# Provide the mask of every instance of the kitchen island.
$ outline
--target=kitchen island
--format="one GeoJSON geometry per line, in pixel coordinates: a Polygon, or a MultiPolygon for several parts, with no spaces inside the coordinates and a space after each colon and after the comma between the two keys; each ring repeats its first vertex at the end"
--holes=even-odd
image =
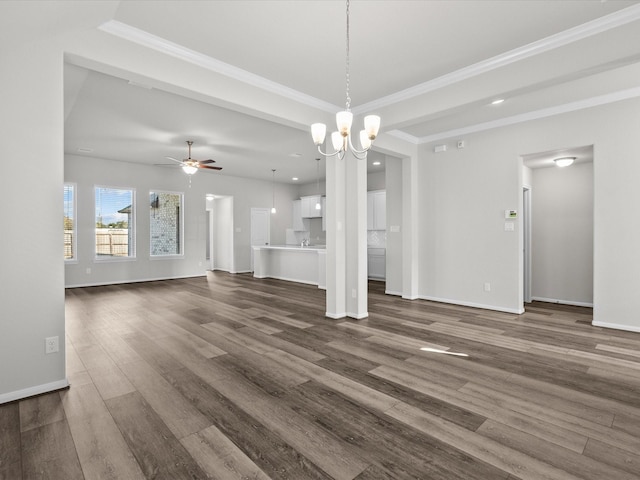
{"type": "Polygon", "coordinates": [[[326,250],[324,246],[271,245],[253,246],[254,278],[273,278],[301,283],[317,285],[320,289],[326,289],[326,250]]]}

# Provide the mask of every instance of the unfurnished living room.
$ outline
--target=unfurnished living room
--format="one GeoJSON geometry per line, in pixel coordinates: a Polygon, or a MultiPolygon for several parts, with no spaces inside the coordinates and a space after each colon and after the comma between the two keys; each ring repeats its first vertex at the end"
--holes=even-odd
{"type": "Polygon", "coordinates": [[[638,480],[640,469],[640,217],[634,208],[640,204],[640,1],[607,0],[393,0],[37,1],[0,1],[0,121],[4,153],[0,175],[7,219],[1,237],[0,290],[0,479],[478,479],[638,480]]]}

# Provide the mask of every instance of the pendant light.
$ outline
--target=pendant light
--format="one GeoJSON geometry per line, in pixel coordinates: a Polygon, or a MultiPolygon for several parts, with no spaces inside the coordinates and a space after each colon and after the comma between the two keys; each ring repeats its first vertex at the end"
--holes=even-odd
{"type": "Polygon", "coordinates": [[[276,213],[275,200],[275,169],[272,169],[272,204],[271,213],[274,214],[276,213]]]}

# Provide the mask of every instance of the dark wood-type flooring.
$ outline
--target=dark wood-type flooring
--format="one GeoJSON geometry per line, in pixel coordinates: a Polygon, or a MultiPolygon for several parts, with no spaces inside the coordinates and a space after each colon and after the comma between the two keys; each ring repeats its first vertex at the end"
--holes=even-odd
{"type": "Polygon", "coordinates": [[[0,479],[294,479],[450,479],[483,480],[547,479],[638,480],[640,476],[640,334],[592,327],[590,309],[533,303],[522,316],[384,295],[383,283],[371,282],[367,320],[332,320],[325,317],[324,291],[311,286],[223,273],[209,273],[206,277],[68,290],[66,295],[67,371],[71,388],[0,406],[0,479]]]}

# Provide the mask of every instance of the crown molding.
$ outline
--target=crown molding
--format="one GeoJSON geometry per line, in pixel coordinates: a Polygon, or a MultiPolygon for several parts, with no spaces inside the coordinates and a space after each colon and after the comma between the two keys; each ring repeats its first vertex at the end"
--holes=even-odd
{"type": "Polygon", "coordinates": [[[424,94],[528,58],[624,25],[640,19],[640,3],[558,33],[542,39],[444,75],[423,83],[352,108],[353,114],[362,114],[403,101],[409,100],[424,94]]]}
{"type": "Polygon", "coordinates": [[[407,142],[414,145],[420,145],[420,138],[412,135],[398,129],[386,132],[387,134],[399,139],[407,142]]]}
{"type": "Polygon", "coordinates": [[[640,87],[633,88],[598,96],[583,100],[577,101],[503,118],[496,120],[477,124],[422,137],[416,137],[397,130],[388,133],[398,138],[402,138],[413,143],[424,144],[469,134],[512,125],[525,122],[603,105],[636,97],[640,97],[640,87]]]}
{"type": "Polygon", "coordinates": [[[192,50],[116,20],[111,20],[102,24],[97,28],[105,32],[129,41],[193,64],[263,90],[298,102],[305,105],[330,113],[334,113],[340,110],[340,107],[301,92],[229,64],[192,50]]]}

